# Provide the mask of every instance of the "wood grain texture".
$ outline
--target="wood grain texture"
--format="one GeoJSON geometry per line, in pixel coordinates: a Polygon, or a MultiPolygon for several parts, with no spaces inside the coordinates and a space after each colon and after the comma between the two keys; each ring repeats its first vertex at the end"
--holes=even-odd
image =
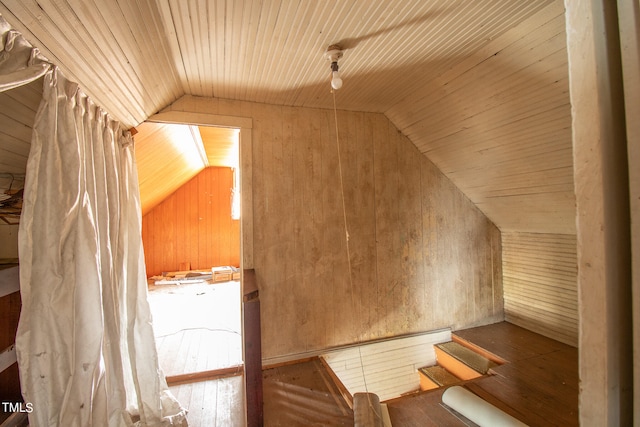
{"type": "Polygon", "coordinates": [[[88,95],[128,127],[137,125],[160,106],[168,104],[183,93],[176,80],[176,72],[171,60],[168,43],[162,27],[157,4],[144,0],[124,3],[108,2],[99,5],[71,0],[60,3],[50,2],[45,3],[4,1],[0,5],[1,14],[30,41],[36,45],[46,57],[60,67],[69,80],[80,82],[88,95]]]}
{"type": "Polygon", "coordinates": [[[458,62],[414,91],[403,100],[385,111],[385,115],[468,197],[503,231],[541,232],[575,234],[575,198],[573,188],[573,172],[570,104],[569,100],[566,39],[563,2],[559,0],[549,3],[527,19],[494,38],[471,55],[460,57],[458,62]]]}
{"type": "Polygon", "coordinates": [[[459,327],[494,322],[503,318],[502,303],[500,232],[478,209],[381,114],[338,111],[339,159],[335,124],[332,110],[285,107],[209,98],[185,97],[166,110],[248,117],[252,118],[253,165],[254,263],[261,299],[263,358],[291,355],[367,340],[450,327],[459,327]],[[348,248],[345,236],[345,215],[349,239],[348,248]],[[341,187],[339,169],[341,162],[343,183],[341,187]]]}
{"type": "MultiPolygon", "coordinates": [[[[21,307],[21,297],[19,292],[14,292],[0,297],[0,352],[4,351],[11,346],[14,345],[21,307]]],[[[15,402],[22,401],[20,384],[19,379],[19,371],[17,363],[13,363],[9,368],[0,373],[0,401],[4,401],[15,402]]],[[[4,411],[0,411],[0,423],[4,418],[4,411]]]]}
{"type": "Polygon", "coordinates": [[[243,328],[244,334],[243,338],[245,362],[245,395],[247,407],[246,419],[248,427],[259,427],[263,425],[264,418],[263,403],[263,384],[261,354],[260,313],[260,301],[258,297],[252,300],[243,302],[243,328]]]}
{"type": "Polygon", "coordinates": [[[233,377],[172,386],[168,389],[188,411],[187,418],[190,426],[225,427],[240,427],[245,426],[243,380],[243,376],[233,376],[233,377]]]}
{"type": "Polygon", "coordinates": [[[200,135],[197,127],[182,125],[151,123],[143,123],[137,127],[138,132],[135,136],[135,154],[138,171],[142,215],[146,214],[206,167],[203,157],[200,152],[202,145],[201,139],[195,139],[194,134],[200,135]]]}
{"type": "Polygon", "coordinates": [[[353,412],[342,397],[339,390],[333,383],[325,366],[317,358],[309,361],[263,370],[264,398],[264,426],[353,426],[354,418],[353,412]]]}
{"type": "Polygon", "coordinates": [[[177,271],[180,263],[189,262],[192,269],[208,269],[214,266],[239,266],[240,252],[240,241],[239,220],[231,220],[230,211],[231,203],[232,169],[211,167],[204,170],[143,217],[142,237],[145,250],[145,260],[148,276],[157,275],[167,271],[177,271]]]}
{"type": "Polygon", "coordinates": [[[419,390],[419,380],[418,368],[436,364],[436,358],[435,345],[450,340],[451,334],[449,330],[442,330],[429,333],[375,342],[328,352],[322,355],[322,358],[339,379],[340,383],[344,385],[352,397],[359,392],[368,392],[375,393],[382,401],[419,390]]]}
{"type": "Polygon", "coordinates": [[[38,79],[30,84],[0,93],[0,173],[25,174],[27,160],[31,145],[32,128],[36,113],[42,97],[42,79],[38,79]]]}
{"type": "Polygon", "coordinates": [[[0,12],[16,28],[125,127],[136,126],[183,95],[240,100],[284,106],[330,108],[329,65],[322,55],[329,45],[340,42],[346,51],[339,65],[345,84],[339,92],[341,109],[383,113],[427,156],[501,229],[575,234],[569,99],[563,0],[479,0],[472,2],[433,0],[383,0],[324,2],[265,0],[195,0],[187,2],[174,0],[88,3],[77,0],[2,0],[0,12]]]}
{"type": "MultiPolygon", "coordinates": [[[[8,368],[0,373],[0,402],[23,402],[19,378],[19,370],[17,362],[8,368]]],[[[0,426],[11,413],[6,412],[2,409],[0,409],[0,426]]]]}
{"type": "Polygon", "coordinates": [[[0,351],[3,351],[10,346],[14,344],[16,335],[21,306],[20,292],[15,292],[0,298],[0,351]]]}
{"type": "Polygon", "coordinates": [[[240,296],[240,283],[236,281],[222,282],[205,282],[175,285],[148,285],[148,299],[153,319],[153,328],[160,367],[167,376],[172,376],[211,371],[242,365],[243,356],[240,296]]]}
{"type": "Polygon", "coordinates": [[[576,347],[578,343],[578,330],[577,247],[576,237],[572,235],[525,233],[508,233],[502,232],[503,283],[504,289],[505,320],[576,347]]]}
{"type": "MultiPolygon", "coordinates": [[[[502,410],[532,426],[578,426],[578,352],[575,348],[506,322],[500,322],[490,325],[455,331],[461,337],[508,361],[505,365],[493,368],[497,374],[465,382],[465,386],[502,410]]],[[[322,425],[354,425],[346,418],[329,420],[327,415],[336,413],[336,404],[345,405],[337,391],[328,390],[323,378],[326,373],[312,362],[287,365],[286,369],[265,371],[265,383],[268,388],[265,403],[269,410],[265,416],[266,425],[280,425],[295,426],[309,425],[309,419],[320,419],[322,425]],[[329,399],[327,392],[332,394],[334,402],[329,399]],[[314,404],[308,403],[311,396],[314,404]]],[[[443,406],[441,396],[445,389],[441,388],[430,392],[416,393],[386,401],[393,427],[440,426],[468,426],[443,406]]]]}
{"type": "MultiPolygon", "coordinates": [[[[579,387],[578,368],[578,350],[568,345],[543,336],[507,322],[500,322],[495,324],[457,331],[453,333],[507,360],[506,364],[492,368],[495,374],[465,382],[464,386],[490,403],[532,427],[561,426],[578,426],[578,391],[579,387]]],[[[444,389],[398,398],[387,402],[393,427],[410,426],[461,426],[468,425],[455,417],[443,407],[441,398],[444,389]]]]}
{"type": "Polygon", "coordinates": [[[580,420],[582,425],[631,425],[640,421],[633,415],[633,367],[634,363],[632,307],[632,255],[629,180],[624,102],[626,95],[624,91],[620,48],[619,17],[616,3],[605,1],[584,2],[567,0],[567,39],[571,93],[576,210],[576,223],[578,242],[578,257],[580,364],[581,393],[580,398],[580,420]]]}
{"type": "Polygon", "coordinates": [[[4,263],[3,264],[4,260],[0,259],[0,298],[13,293],[20,291],[20,273],[19,266],[16,258],[16,263],[4,263]]]}
{"type": "MultiPolygon", "coordinates": [[[[640,313],[640,169],[636,165],[640,164],[640,121],[634,119],[640,116],[640,41],[637,35],[640,31],[640,9],[636,3],[620,1],[618,5],[618,13],[620,24],[621,51],[623,72],[625,109],[627,138],[627,150],[629,170],[631,230],[632,278],[632,313],[640,313]]],[[[635,357],[633,370],[634,380],[634,414],[640,414],[640,358],[635,357]]],[[[633,315],[633,336],[634,354],[640,354],[640,315],[633,315]]]]}
{"type": "Polygon", "coordinates": [[[0,247],[0,259],[16,259],[17,261],[19,255],[18,250],[18,237],[19,225],[0,224],[0,238],[3,243],[0,247]]]}
{"type": "Polygon", "coordinates": [[[455,427],[466,427],[468,424],[462,421],[442,405],[442,395],[446,388],[441,387],[426,393],[413,394],[386,402],[388,408],[391,421],[394,427],[408,427],[413,426],[436,427],[446,426],[455,427]]]}
{"type": "Polygon", "coordinates": [[[239,129],[222,127],[200,126],[199,130],[205,150],[207,155],[209,166],[231,167],[235,168],[239,167],[239,129]]]}
{"type": "Polygon", "coordinates": [[[469,389],[489,402],[530,426],[578,426],[578,392],[579,388],[578,365],[578,349],[560,342],[532,332],[507,322],[502,322],[497,324],[453,332],[507,360],[505,364],[493,368],[495,374],[474,381],[465,385],[469,389]]]}
{"type": "Polygon", "coordinates": [[[452,373],[455,376],[463,380],[468,380],[480,377],[483,375],[476,371],[449,354],[436,347],[436,350],[438,365],[444,367],[447,371],[452,373]]]}

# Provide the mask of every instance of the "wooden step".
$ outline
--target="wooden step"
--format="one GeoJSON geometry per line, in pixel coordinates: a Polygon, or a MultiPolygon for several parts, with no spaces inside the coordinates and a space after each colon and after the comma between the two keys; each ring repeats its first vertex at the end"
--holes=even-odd
{"type": "Polygon", "coordinates": [[[459,383],[461,380],[439,365],[434,366],[419,368],[420,378],[420,388],[422,391],[429,390],[445,386],[448,386],[459,383]]]}
{"type": "Polygon", "coordinates": [[[466,339],[454,334],[451,335],[451,340],[465,347],[466,347],[479,354],[496,363],[496,365],[501,365],[509,362],[507,360],[475,344],[466,339]]]}
{"type": "Polygon", "coordinates": [[[451,341],[444,343],[436,344],[434,347],[438,364],[446,369],[457,377],[463,380],[468,380],[477,378],[488,373],[491,368],[498,365],[496,363],[477,353],[455,342],[451,341]]]}

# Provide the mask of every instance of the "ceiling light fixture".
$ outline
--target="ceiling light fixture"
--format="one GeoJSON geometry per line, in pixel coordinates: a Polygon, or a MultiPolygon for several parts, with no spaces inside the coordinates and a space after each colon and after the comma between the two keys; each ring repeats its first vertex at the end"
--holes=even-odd
{"type": "Polygon", "coordinates": [[[337,90],[341,88],[343,83],[340,77],[339,73],[338,60],[343,57],[343,53],[342,49],[338,44],[329,46],[325,55],[327,60],[331,61],[331,66],[332,74],[331,85],[334,90],[337,90]]]}

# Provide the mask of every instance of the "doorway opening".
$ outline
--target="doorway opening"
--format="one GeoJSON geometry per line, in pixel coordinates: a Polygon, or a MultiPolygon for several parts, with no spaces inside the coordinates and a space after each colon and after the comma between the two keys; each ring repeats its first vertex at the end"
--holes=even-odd
{"type": "Polygon", "coordinates": [[[150,285],[149,300],[154,321],[153,325],[160,366],[163,370],[169,383],[175,383],[220,377],[221,375],[241,373],[243,364],[242,349],[240,301],[240,281],[213,282],[209,279],[200,282],[162,285],[150,285]]]}
{"type": "Polygon", "coordinates": [[[222,372],[241,373],[243,364],[242,345],[240,266],[242,260],[240,221],[238,206],[240,194],[239,128],[169,123],[145,122],[137,128],[136,151],[143,218],[142,230],[149,287],[149,303],[152,311],[159,362],[170,384],[219,377],[222,372]]]}

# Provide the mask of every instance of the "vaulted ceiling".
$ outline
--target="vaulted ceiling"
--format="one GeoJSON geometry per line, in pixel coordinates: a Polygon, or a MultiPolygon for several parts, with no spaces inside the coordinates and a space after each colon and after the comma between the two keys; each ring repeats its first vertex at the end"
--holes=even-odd
{"type": "Polygon", "coordinates": [[[231,128],[145,122],[136,128],[135,151],[139,180],[142,214],[144,215],[205,168],[211,166],[237,168],[239,164],[239,130],[231,128]]]}
{"type": "Polygon", "coordinates": [[[345,51],[339,67],[345,84],[337,96],[340,109],[383,113],[501,229],[575,234],[575,219],[564,7],[562,0],[324,0],[320,1],[300,0],[0,0],[0,14],[44,54],[126,127],[134,127],[186,94],[291,106],[332,108],[331,97],[327,97],[330,68],[324,54],[329,45],[339,43],[345,51]]]}

